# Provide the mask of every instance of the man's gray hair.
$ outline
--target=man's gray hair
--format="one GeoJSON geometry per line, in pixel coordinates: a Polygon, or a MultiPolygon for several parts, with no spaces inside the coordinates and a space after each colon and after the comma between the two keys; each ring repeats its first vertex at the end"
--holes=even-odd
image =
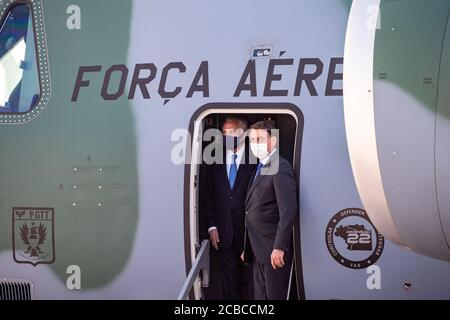
{"type": "Polygon", "coordinates": [[[222,128],[225,123],[230,121],[239,123],[239,127],[245,131],[246,131],[248,127],[248,123],[247,119],[242,116],[236,115],[230,115],[225,118],[222,124],[222,128]]]}

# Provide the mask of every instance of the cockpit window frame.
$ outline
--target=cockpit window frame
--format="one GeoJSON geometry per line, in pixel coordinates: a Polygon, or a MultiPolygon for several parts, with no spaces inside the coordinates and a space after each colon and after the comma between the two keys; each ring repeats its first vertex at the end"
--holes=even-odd
{"type": "Polygon", "coordinates": [[[50,97],[51,88],[50,85],[50,76],[48,64],[48,56],[45,38],[44,19],[41,0],[4,0],[0,5],[0,26],[4,26],[3,25],[10,12],[15,6],[23,4],[30,6],[33,26],[35,45],[36,58],[38,74],[39,87],[40,91],[39,97],[35,105],[31,107],[29,111],[25,112],[10,112],[0,113],[0,125],[16,125],[28,123],[40,115],[47,105],[50,97]]]}

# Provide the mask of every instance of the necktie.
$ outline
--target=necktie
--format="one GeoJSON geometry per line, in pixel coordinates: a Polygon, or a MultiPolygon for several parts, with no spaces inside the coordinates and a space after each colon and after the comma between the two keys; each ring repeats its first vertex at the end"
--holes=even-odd
{"type": "Polygon", "coordinates": [[[253,179],[253,183],[259,175],[260,175],[262,167],[265,166],[260,162],[259,162],[257,167],[255,175],[253,179]]]}
{"type": "Polygon", "coordinates": [[[235,153],[233,153],[232,158],[232,163],[230,167],[229,174],[229,179],[230,187],[233,188],[233,187],[237,173],[237,166],[236,162],[237,154],[235,153]]]}

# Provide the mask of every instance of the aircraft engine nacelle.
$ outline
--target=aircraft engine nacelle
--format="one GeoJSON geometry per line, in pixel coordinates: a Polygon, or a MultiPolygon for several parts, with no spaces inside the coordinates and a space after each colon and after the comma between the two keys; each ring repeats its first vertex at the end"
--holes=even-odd
{"type": "Polygon", "coordinates": [[[450,262],[450,23],[449,18],[450,0],[400,0],[394,1],[360,0],[353,2],[347,29],[344,59],[344,103],[346,132],[350,157],[356,183],[362,202],[372,221],[381,233],[391,241],[419,253],[450,262]]]}

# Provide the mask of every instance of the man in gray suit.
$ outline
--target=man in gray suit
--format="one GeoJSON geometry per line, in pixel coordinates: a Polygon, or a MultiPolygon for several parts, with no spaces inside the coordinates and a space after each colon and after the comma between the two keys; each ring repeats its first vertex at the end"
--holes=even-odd
{"type": "Polygon", "coordinates": [[[262,300],[268,299],[275,300],[287,299],[290,274],[293,257],[291,240],[294,221],[298,212],[298,190],[293,168],[287,160],[279,156],[277,148],[277,139],[274,133],[275,127],[271,121],[266,120],[255,123],[250,128],[250,148],[254,155],[260,160],[248,188],[245,205],[246,221],[246,239],[243,254],[241,258],[245,261],[249,261],[253,258],[253,264],[255,299],[262,300]]]}

